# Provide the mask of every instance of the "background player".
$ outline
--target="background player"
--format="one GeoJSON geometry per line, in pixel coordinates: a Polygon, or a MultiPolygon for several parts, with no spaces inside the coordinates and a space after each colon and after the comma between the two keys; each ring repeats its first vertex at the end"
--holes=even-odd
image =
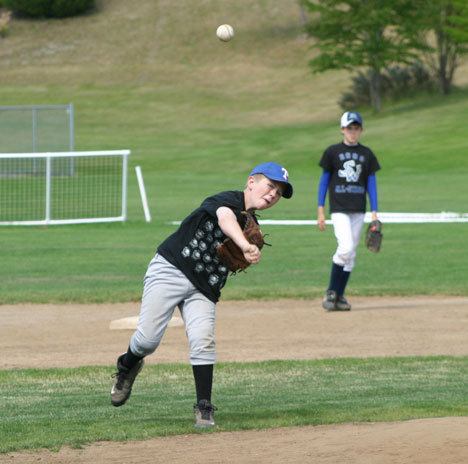
{"type": "Polygon", "coordinates": [[[345,112],[341,118],[341,131],[343,135],[343,142],[328,147],[323,154],[319,164],[323,169],[318,188],[318,207],[317,220],[318,226],[321,231],[325,230],[325,220],[324,205],[328,189],[330,193],[329,202],[331,217],[337,242],[337,248],[332,260],[332,266],[329,285],[322,304],[323,308],[328,311],[347,311],[352,308],[344,296],[348,280],[355,263],[356,252],[364,219],[366,208],[366,191],[369,196],[372,220],[376,220],[378,208],[377,196],[376,171],[381,168],[372,150],[360,144],[359,140],[363,129],[363,121],[361,115],[356,112],[345,112]]]}
{"type": "Polygon", "coordinates": [[[176,307],[179,307],[185,326],[190,348],[190,357],[195,383],[197,402],[194,407],[197,428],[214,426],[213,412],[215,408],[211,402],[213,371],[215,360],[215,307],[228,275],[228,269],[218,258],[216,248],[229,236],[240,248],[248,262],[254,264],[259,262],[261,253],[257,246],[249,243],[242,232],[244,217],[241,212],[267,209],[275,205],[281,197],[290,198],[294,190],[288,179],[288,171],[278,164],[270,162],[256,166],[249,175],[244,191],[224,191],[208,198],[182,222],[177,231],[166,239],[158,248],[156,254],[150,263],[145,277],[141,308],[137,328],[131,339],[127,352],[118,358],[114,384],[111,391],[111,401],[114,406],[122,406],[130,396],[134,380],[143,366],[143,358],[156,350],[176,307]]]}

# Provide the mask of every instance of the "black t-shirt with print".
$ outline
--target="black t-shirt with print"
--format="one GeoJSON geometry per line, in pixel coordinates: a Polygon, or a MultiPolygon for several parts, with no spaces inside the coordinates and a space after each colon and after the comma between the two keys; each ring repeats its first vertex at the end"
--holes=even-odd
{"type": "Polygon", "coordinates": [[[343,143],[344,142],[328,147],[323,154],[319,164],[324,170],[331,173],[329,188],[330,200],[329,198],[330,212],[366,212],[366,200],[367,180],[369,176],[379,170],[380,166],[376,157],[372,151],[367,147],[360,144],[353,146],[349,146],[343,143]]]}
{"type": "Polygon", "coordinates": [[[234,212],[242,228],[245,220],[241,213],[245,208],[243,191],[225,191],[205,199],[200,206],[184,219],[177,231],[171,235],[159,246],[157,251],[168,261],[182,271],[197,289],[213,302],[217,302],[220,296],[220,292],[226,281],[228,274],[228,268],[218,260],[216,248],[226,237],[219,227],[216,212],[218,208],[223,206],[228,207],[234,212]]]}

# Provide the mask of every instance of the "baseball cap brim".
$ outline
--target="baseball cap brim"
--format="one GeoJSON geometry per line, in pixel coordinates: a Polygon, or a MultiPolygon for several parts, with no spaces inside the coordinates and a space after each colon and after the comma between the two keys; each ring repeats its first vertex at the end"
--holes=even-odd
{"type": "Polygon", "coordinates": [[[357,124],[361,126],[362,126],[362,125],[361,121],[357,120],[349,120],[351,121],[347,121],[346,125],[342,126],[343,127],[347,127],[351,125],[352,124],[357,124]]]}
{"type": "Polygon", "coordinates": [[[267,177],[271,180],[279,182],[283,184],[284,186],[282,197],[286,198],[288,199],[292,197],[293,193],[293,188],[291,184],[283,179],[270,177],[271,176],[265,176],[267,177]]]}

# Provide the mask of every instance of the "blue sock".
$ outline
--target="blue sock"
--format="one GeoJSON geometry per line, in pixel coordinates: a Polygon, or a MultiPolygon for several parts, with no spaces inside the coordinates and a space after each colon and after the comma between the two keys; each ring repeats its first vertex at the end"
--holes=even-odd
{"type": "Polygon", "coordinates": [[[334,263],[333,262],[332,266],[329,285],[328,290],[333,290],[338,293],[343,276],[342,278],[342,276],[345,268],[334,263]]]}
{"type": "Polygon", "coordinates": [[[338,296],[343,296],[350,276],[351,272],[345,271],[343,270],[341,278],[338,286],[337,293],[338,296]]]}

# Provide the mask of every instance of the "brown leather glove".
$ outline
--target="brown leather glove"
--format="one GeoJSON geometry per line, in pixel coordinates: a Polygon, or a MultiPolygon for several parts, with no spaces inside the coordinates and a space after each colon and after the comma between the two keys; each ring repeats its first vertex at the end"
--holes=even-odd
{"type": "Polygon", "coordinates": [[[382,232],[383,224],[378,220],[373,220],[369,225],[367,229],[365,243],[367,248],[371,251],[376,253],[379,252],[382,244],[383,236],[382,232]]]}
{"type": "MultiPolygon", "coordinates": [[[[235,272],[244,270],[251,264],[245,259],[243,251],[238,247],[232,239],[228,237],[224,241],[217,249],[217,254],[219,258],[228,268],[231,272],[235,272]]],[[[257,246],[261,250],[265,244],[264,240],[264,236],[258,224],[255,214],[246,211],[242,212],[245,218],[245,223],[243,229],[243,233],[248,242],[257,246]]]]}

